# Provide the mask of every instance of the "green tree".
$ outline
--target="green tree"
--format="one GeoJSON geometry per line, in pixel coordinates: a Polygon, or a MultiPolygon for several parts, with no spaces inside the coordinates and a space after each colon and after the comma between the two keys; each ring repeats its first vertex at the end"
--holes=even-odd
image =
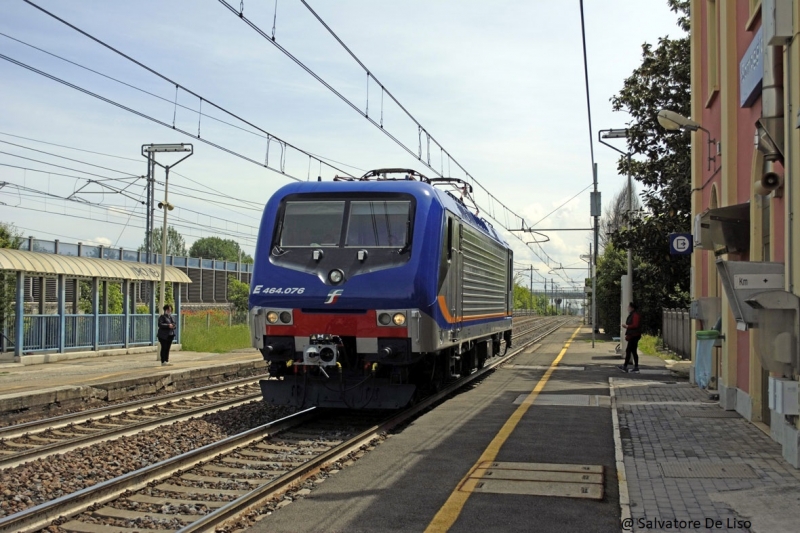
{"type": "MultiPolygon", "coordinates": [[[[8,271],[0,271],[0,327],[6,335],[5,328],[6,324],[11,322],[11,318],[14,314],[14,304],[16,297],[16,273],[8,271]]],[[[23,241],[21,233],[15,228],[13,224],[0,222],[0,248],[4,248],[19,249],[23,241]]]]}
{"type": "Polygon", "coordinates": [[[235,276],[229,276],[227,291],[227,298],[237,312],[246,312],[248,309],[248,304],[250,289],[248,284],[237,280],[235,276]]]}
{"type": "Polygon", "coordinates": [[[641,211],[641,202],[636,194],[636,189],[632,186],[633,194],[629,197],[627,182],[623,187],[612,199],[610,203],[606,206],[605,211],[600,221],[599,236],[599,250],[602,250],[610,241],[613,234],[623,228],[627,220],[625,216],[629,209],[628,203],[631,199],[631,206],[630,211],[637,212],[641,211]]]}
{"type": "MultiPolygon", "coordinates": [[[[166,254],[171,256],[184,257],[188,255],[184,239],[180,233],[172,226],[168,226],[167,231],[167,250],[166,254]]],[[[152,253],[161,254],[162,238],[162,228],[158,227],[152,231],[152,253]]],[[[146,236],[143,243],[137,250],[141,252],[146,251],[146,236]]]]}
{"type": "MultiPolygon", "coordinates": [[[[630,175],[642,185],[643,213],[628,220],[625,214],[623,226],[611,233],[611,241],[617,250],[632,248],[635,262],[640,264],[634,275],[634,297],[641,305],[645,331],[656,332],[661,324],[660,309],[664,307],[687,307],[689,302],[690,264],[689,256],[670,256],[668,245],[669,233],[691,231],[690,133],[667,132],[657,122],[657,112],[664,108],[671,109],[686,116],[690,116],[690,45],[688,35],[676,39],[661,38],[656,47],[646,43],[642,46],[643,54],[642,63],[624,82],[623,89],[611,100],[614,111],[622,110],[630,114],[632,120],[628,127],[628,150],[635,155],[629,160],[622,156],[617,167],[622,174],[630,175]]],[[[667,0],[671,9],[679,15],[678,24],[683,31],[689,31],[689,0],[667,0]]]]}
{"type": "MultiPolygon", "coordinates": [[[[107,285],[108,295],[108,314],[123,314],[123,297],[121,284],[109,281],[107,285]]],[[[90,281],[81,281],[80,285],[81,289],[79,304],[79,311],[86,314],[93,312],[91,289],[92,285],[90,281]]],[[[166,285],[165,297],[167,303],[171,303],[171,283],[166,285]]],[[[102,313],[102,288],[98,288],[100,289],[99,299],[102,313]]]]}
{"type": "Polygon", "coordinates": [[[627,255],[625,250],[616,249],[610,242],[604,249],[602,254],[598,256],[597,267],[597,291],[596,298],[598,327],[602,328],[606,333],[616,336],[619,332],[619,326],[621,322],[621,276],[627,273],[627,255]]]}
{"type": "Polygon", "coordinates": [[[19,249],[23,241],[22,234],[16,229],[14,225],[10,223],[0,222],[0,248],[4,248],[19,249]]]}
{"type": "Polygon", "coordinates": [[[123,297],[121,284],[108,282],[108,314],[123,314],[123,297]]]}
{"type": "Polygon", "coordinates": [[[212,259],[230,261],[240,261],[243,263],[253,263],[252,257],[247,254],[243,253],[239,245],[236,241],[229,239],[224,239],[217,237],[207,237],[196,240],[189,250],[190,257],[201,257],[207,259],[212,259]]]}
{"type": "Polygon", "coordinates": [[[513,292],[514,296],[514,308],[527,310],[528,309],[533,309],[533,302],[531,296],[530,290],[527,288],[515,283],[513,292]]]}

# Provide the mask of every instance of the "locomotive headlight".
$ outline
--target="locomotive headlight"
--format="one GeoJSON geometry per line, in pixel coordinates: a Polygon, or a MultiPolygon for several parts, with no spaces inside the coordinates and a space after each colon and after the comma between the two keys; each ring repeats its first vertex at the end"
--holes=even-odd
{"type": "Polygon", "coordinates": [[[308,364],[308,363],[315,364],[319,362],[320,356],[319,350],[316,346],[312,346],[305,349],[305,358],[304,362],[308,364]]]}
{"type": "Polygon", "coordinates": [[[281,322],[285,324],[289,324],[292,320],[292,315],[288,311],[284,311],[280,313],[280,318],[281,322]]]}
{"type": "Polygon", "coordinates": [[[334,351],[331,347],[326,346],[320,349],[319,355],[320,359],[325,363],[329,363],[333,361],[336,355],[334,351]]]}
{"type": "Polygon", "coordinates": [[[328,278],[330,282],[334,284],[338,284],[342,282],[344,275],[342,271],[337,269],[334,269],[329,272],[328,278]]]}
{"type": "Polygon", "coordinates": [[[391,316],[387,313],[381,313],[378,318],[379,323],[382,325],[386,326],[390,325],[392,320],[391,316]]]}
{"type": "Polygon", "coordinates": [[[406,320],[405,314],[401,313],[396,313],[392,318],[393,323],[398,326],[401,326],[405,324],[406,320]]]}
{"type": "Polygon", "coordinates": [[[267,313],[266,317],[268,322],[272,324],[274,324],[278,322],[279,316],[275,311],[271,311],[267,313]]]}

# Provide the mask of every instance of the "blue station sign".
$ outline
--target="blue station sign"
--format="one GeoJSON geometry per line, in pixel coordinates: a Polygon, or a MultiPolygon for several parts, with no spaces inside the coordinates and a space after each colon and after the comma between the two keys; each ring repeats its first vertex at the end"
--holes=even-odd
{"type": "Polygon", "coordinates": [[[763,35],[763,27],[758,30],[740,62],[739,70],[740,82],[740,107],[750,107],[761,93],[764,66],[763,61],[764,46],[763,35]]]}
{"type": "Polygon", "coordinates": [[[691,233],[673,233],[669,235],[670,253],[672,255],[690,255],[693,250],[693,237],[691,233]]]}

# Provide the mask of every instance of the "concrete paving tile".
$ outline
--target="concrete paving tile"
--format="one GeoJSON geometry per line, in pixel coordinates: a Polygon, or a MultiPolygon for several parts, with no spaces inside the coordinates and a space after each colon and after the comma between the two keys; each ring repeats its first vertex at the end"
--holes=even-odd
{"type": "Polygon", "coordinates": [[[624,414],[620,410],[620,421],[626,429],[629,438],[623,439],[623,446],[628,447],[636,459],[635,467],[627,477],[638,476],[638,485],[647,480],[649,488],[640,490],[645,503],[644,510],[650,512],[654,499],[658,516],[695,519],[734,517],[735,513],[730,506],[711,501],[709,494],[721,494],[775,486],[784,483],[800,488],[800,473],[782,459],[780,447],[743,418],[705,419],[681,417],[675,404],[664,403],[678,399],[686,401],[706,401],[704,393],[683,384],[651,384],[639,387],[626,381],[615,379],[615,394],[621,401],[662,402],[658,406],[639,403],[629,405],[624,414]],[[757,473],[758,479],[698,479],[662,478],[657,464],[666,460],[719,465],[748,464],[757,473]]]}

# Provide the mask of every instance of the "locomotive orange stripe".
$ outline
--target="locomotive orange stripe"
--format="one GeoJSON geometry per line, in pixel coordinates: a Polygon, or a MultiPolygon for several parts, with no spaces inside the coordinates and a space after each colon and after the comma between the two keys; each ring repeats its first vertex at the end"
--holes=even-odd
{"type": "Polygon", "coordinates": [[[498,313],[479,315],[464,317],[453,317],[450,313],[444,297],[440,295],[438,298],[439,307],[442,314],[446,321],[451,324],[460,321],[467,320],[475,320],[489,318],[511,316],[511,313],[498,313]]]}

